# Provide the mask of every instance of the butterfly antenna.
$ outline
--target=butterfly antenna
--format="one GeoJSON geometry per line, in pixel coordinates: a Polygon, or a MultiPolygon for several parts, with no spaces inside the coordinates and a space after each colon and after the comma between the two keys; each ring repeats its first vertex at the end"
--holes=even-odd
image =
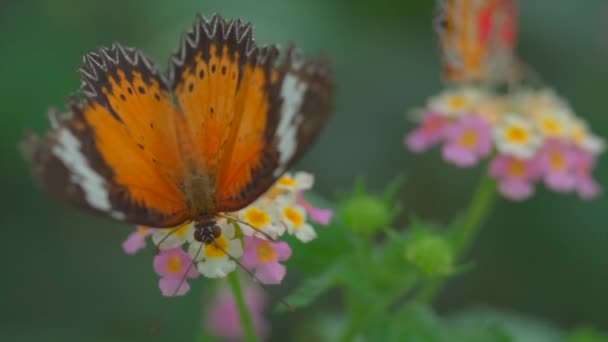
{"type": "Polygon", "coordinates": [[[274,291],[260,281],[251,270],[247,269],[240,261],[231,255],[224,249],[220,245],[215,242],[213,242],[214,247],[220,250],[225,254],[233,261],[252,278],[255,282],[261,286],[263,290],[267,292],[273,299],[279,302],[285,306],[288,311],[293,312],[294,308],[286,301],[282,298],[277,295],[274,291]]]}
{"type": "Polygon", "coordinates": [[[170,310],[175,303],[175,299],[179,290],[185,281],[188,274],[194,265],[195,261],[198,257],[204,245],[201,243],[194,257],[187,268],[186,271],[180,280],[170,299],[170,302],[165,305],[156,319],[151,329],[151,332],[154,336],[160,329],[161,323],[162,323],[166,315],[170,310]]]}
{"type": "Polygon", "coordinates": [[[260,229],[238,218],[223,214],[218,214],[218,216],[243,224],[253,229],[257,232],[261,234],[265,237],[271,241],[275,242],[278,240],[267,233],[260,229]]]}

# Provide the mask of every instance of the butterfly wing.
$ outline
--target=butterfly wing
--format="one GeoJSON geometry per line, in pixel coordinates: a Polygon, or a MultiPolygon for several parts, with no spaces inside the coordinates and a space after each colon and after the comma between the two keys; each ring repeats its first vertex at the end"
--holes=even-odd
{"type": "Polygon", "coordinates": [[[141,52],[115,44],[112,48],[85,55],[85,64],[81,71],[83,83],[82,91],[86,99],[70,101],[69,113],[60,116],[53,113],[51,117],[52,126],[44,139],[31,135],[25,144],[27,156],[32,160],[35,174],[44,187],[54,194],[69,202],[121,221],[158,227],[174,226],[188,219],[188,212],[178,182],[183,173],[183,164],[180,158],[176,123],[180,116],[174,106],[166,85],[157,69],[141,52]]]}
{"type": "Polygon", "coordinates": [[[214,210],[219,211],[235,211],[251,203],[277,180],[312,142],[329,116],[333,88],[326,62],[306,62],[298,58],[295,48],[289,48],[283,62],[278,64],[278,51],[277,47],[258,48],[253,41],[251,25],[237,20],[227,21],[217,15],[209,20],[199,17],[193,30],[184,35],[181,46],[173,57],[170,74],[175,95],[187,121],[196,154],[195,159],[201,174],[206,174],[211,180],[207,184],[213,184],[214,210]]]}
{"type": "Polygon", "coordinates": [[[517,0],[440,0],[438,6],[437,29],[442,53],[443,73],[444,79],[450,83],[483,82],[501,82],[519,77],[515,52],[517,36],[517,0]]]}

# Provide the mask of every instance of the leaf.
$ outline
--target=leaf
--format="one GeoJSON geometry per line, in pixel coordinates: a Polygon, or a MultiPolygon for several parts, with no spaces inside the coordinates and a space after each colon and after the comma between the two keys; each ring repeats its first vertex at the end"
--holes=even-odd
{"type": "Polygon", "coordinates": [[[403,306],[396,312],[376,317],[368,335],[369,340],[388,341],[455,342],[515,342],[508,333],[497,323],[480,322],[464,325],[451,324],[434,313],[430,307],[421,303],[413,302],[403,306]]]}
{"type": "Polygon", "coordinates": [[[608,342],[608,334],[606,334],[589,327],[583,327],[575,330],[566,340],[566,342],[608,342]]]}
{"type": "Polygon", "coordinates": [[[499,328],[510,336],[512,342],[525,342],[529,341],[540,342],[553,342],[562,340],[562,333],[558,328],[547,322],[532,317],[486,309],[478,309],[461,313],[455,316],[450,319],[452,327],[468,331],[474,331],[481,327],[489,328],[494,327],[499,328]]]}
{"type": "MultiPolygon", "coordinates": [[[[339,272],[342,267],[342,262],[336,262],[322,274],[314,277],[308,277],[289,295],[284,300],[295,308],[301,308],[309,305],[324,293],[334,287],[339,283],[339,277],[338,279],[339,272]]],[[[276,309],[277,312],[283,312],[288,309],[283,305],[279,305],[276,309]]]]}
{"type": "Polygon", "coordinates": [[[429,307],[416,303],[412,303],[402,306],[396,313],[375,316],[370,329],[366,336],[371,341],[407,341],[438,342],[449,341],[449,333],[429,307]]]}
{"type": "Polygon", "coordinates": [[[350,241],[352,234],[340,219],[336,216],[329,226],[316,228],[318,238],[308,243],[303,243],[292,236],[286,236],[285,239],[291,247],[293,251],[292,256],[286,263],[289,268],[293,267],[308,276],[315,276],[323,272],[338,259],[343,255],[351,254],[351,245],[350,241]]]}

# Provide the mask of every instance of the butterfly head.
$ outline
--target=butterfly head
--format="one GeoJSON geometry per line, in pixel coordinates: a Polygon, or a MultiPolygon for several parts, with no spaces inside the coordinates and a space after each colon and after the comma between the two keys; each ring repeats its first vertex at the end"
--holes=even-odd
{"type": "Polygon", "coordinates": [[[202,243],[206,245],[215,243],[213,242],[217,239],[221,236],[221,229],[214,220],[201,220],[196,222],[195,221],[195,226],[194,239],[197,241],[202,243]]]}

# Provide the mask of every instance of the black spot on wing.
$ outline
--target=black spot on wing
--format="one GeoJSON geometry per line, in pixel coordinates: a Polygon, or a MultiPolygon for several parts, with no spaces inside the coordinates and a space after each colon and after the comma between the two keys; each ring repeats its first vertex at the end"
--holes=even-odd
{"type": "MultiPolygon", "coordinates": [[[[119,72],[123,72],[128,82],[132,83],[134,73],[140,74],[143,81],[147,84],[154,81],[158,84],[161,90],[166,91],[168,89],[165,77],[156,64],[141,51],[134,48],[124,46],[119,43],[114,43],[110,48],[102,47],[97,51],[86,54],[83,58],[83,64],[79,70],[81,77],[81,91],[88,101],[99,103],[109,109],[113,116],[120,121],[120,117],[110,105],[102,90],[105,89],[112,94],[111,79],[120,80],[121,76],[119,72]]],[[[142,95],[147,91],[142,86],[135,90],[130,87],[126,90],[130,96],[137,91],[142,95]]],[[[126,100],[125,94],[120,94],[121,99],[126,100]]]]}
{"type": "MultiPolygon", "coordinates": [[[[241,69],[245,64],[256,65],[264,65],[270,59],[268,64],[273,65],[277,54],[277,48],[260,48],[256,46],[253,36],[253,26],[249,23],[245,23],[238,19],[227,20],[217,14],[208,19],[200,15],[196,19],[193,28],[183,34],[180,45],[176,52],[171,56],[168,74],[170,87],[174,89],[183,81],[182,76],[184,69],[191,73],[196,73],[194,57],[201,54],[203,60],[208,61],[210,57],[211,45],[215,44],[219,55],[223,54],[223,47],[227,47],[229,56],[233,58],[238,55],[238,64],[241,69]]],[[[204,71],[198,71],[197,77],[201,79],[205,77],[204,71]]],[[[216,72],[217,66],[211,64],[210,68],[212,73],[216,72]]],[[[225,68],[219,71],[225,74],[227,70],[225,68]]],[[[239,77],[243,74],[239,71],[239,77]]]]}

